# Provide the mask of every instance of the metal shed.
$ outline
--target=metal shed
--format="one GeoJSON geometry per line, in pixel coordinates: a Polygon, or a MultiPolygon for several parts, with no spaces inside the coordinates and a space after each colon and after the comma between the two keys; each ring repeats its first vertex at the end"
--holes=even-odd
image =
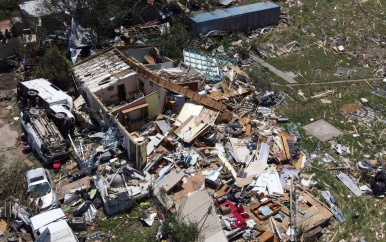
{"type": "Polygon", "coordinates": [[[200,33],[205,34],[213,30],[220,30],[230,32],[252,30],[272,25],[277,25],[279,21],[280,6],[271,2],[260,2],[257,3],[224,9],[198,14],[190,18],[189,21],[192,32],[195,36],[199,35],[200,33]]]}

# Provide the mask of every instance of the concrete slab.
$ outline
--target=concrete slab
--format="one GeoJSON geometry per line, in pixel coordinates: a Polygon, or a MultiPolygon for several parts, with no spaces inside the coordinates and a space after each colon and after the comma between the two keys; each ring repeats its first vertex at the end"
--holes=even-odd
{"type": "Polygon", "coordinates": [[[330,140],[343,134],[343,132],[321,118],[320,120],[314,122],[304,126],[303,127],[304,130],[315,137],[319,140],[323,142],[330,140]]]}

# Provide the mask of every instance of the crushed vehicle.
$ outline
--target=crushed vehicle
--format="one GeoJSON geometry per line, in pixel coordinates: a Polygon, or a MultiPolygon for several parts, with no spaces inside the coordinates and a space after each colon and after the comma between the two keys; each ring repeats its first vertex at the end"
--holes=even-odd
{"type": "Polygon", "coordinates": [[[20,113],[20,122],[23,130],[29,143],[30,149],[37,157],[41,159],[44,164],[49,164],[57,160],[63,160],[69,157],[70,153],[70,148],[69,150],[71,144],[70,140],[64,138],[54,123],[48,118],[44,109],[30,108],[32,109],[27,109],[20,113]]]}
{"type": "Polygon", "coordinates": [[[72,97],[67,94],[51,83],[45,79],[37,79],[33,80],[18,83],[17,92],[17,100],[20,111],[29,108],[44,108],[47,114],[48,118],[54,121],[62,135],[67,137],[68,134],[72,133],[73,129],[74,129],[75,119],[74,115],[72,114],[73,106],[73,101],[72,97]]]}
{"type": "Polygon", "coordinates": [[[79,241],[71,229],[66,220],[67,219],[65,215],[59,207],[58,209],[51,210],[40,214],[33,217],[31,217],[31,223],[32,233],[35,240],[33,241],[41,242],[46,241],[69,242],[77,242],[79,241]]]}
{"type": "Polygon", "coordinates": [[[49,171],[43,168],[37,168],[35,169],[29,170],[26,174],[25,178],[27,186],[27,193],[29,200],[33,202],[35,206],[39,206],[41,211],[53,209],[59,207],[59,202],[55,193],[54,183],[51,178],[49,171]]]}

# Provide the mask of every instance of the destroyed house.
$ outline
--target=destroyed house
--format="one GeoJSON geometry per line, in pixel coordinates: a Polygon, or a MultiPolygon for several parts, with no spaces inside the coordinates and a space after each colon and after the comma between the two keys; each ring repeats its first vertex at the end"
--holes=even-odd
{"type": "Polygon", "coordinates": [[[277,25],[279,22],[280,6],[270,2],[261,2],[257,3],[224,9],[217,10],[210,12],[201,13],[189,18],[189,22],[193,36],[197,36],[200,34],[206,34],[213,30],[219,30],[231,33],[232,32],[253,30],[273,25],[277,25]]]}
{"type": "Polygon", "coordinates": [[[62,11],[62,9],[49,9],[45,6],[46,2],[43,0],[32,0],[30,1],[23,1],[19,6],[20,14],[23,21],[24,27],[25,29],[29,28],[30,30],[35,31],[38,27],[42,27],[50,34],[62,35],[65,29],[62,21],[58,19],[65,19],[68,23],[70,20],[70,15],[62,11]]]}
{"type": "Polygon", "coordinates": [[[96,110],[101,114],[104,125],[108,128],[112,122],[117,124],[117,128],[123,136],[124,144],[129,160],[133,161],[137,169],[143,168],[146,163],[146,140],[138,134],[138,131],[144,130],[163,110],[170,92],[189,98],[196,102],[212,108],[216,110],[223,110],[227,107],[223,104],[201,95],[171,81],[162,78],[146,66],[151,65],[147,59],[156,57],[158,62],[162,63],[161,68],[168,68],[172,67],[169,59],[152,55],[157,53],[157,49],[146,47],[123,47],[119,48],[108,48],[80,62],[73,66],[73,77],[79,94],[83,96],[89,108],[96,110]],[[134,57],[130,56],[130,52],[134,54],[134,57]],[[140,58],[139,53],[144,55],[140,58]]]}
{"type": "Polygon", "coordinates": [[[174,65],[173,60],[170,59],[161,55],[158,49],[154,47],[143,47],[145,48],[141,48],[129,49],[126,51],[128,55],[132,57],[137,61],[150,69],[155,70],[168,68],[172,68],[174,65]]]}

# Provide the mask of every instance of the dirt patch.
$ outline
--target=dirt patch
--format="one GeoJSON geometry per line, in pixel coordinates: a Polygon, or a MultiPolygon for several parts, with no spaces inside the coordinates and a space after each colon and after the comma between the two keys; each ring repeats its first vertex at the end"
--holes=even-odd
{"type": "Polygon", "coordinates": [[[11,148],[15,147],[17,139],[18,139],[19,135],[17,130],[11,129],[12,124],[8,123],[5,119],[0,119],[0,134],[1,132],[0,141],[0,149],[2,150],[11,148]]]}
{"type": "Polygon", "coordinates": [[[20,164],[17,166],[21,167],[30,166],[29,162],[25,161],[33,159],[33,154],[24,154],[22,151],[21,144],[18,126],[19,122],[9,118],[0,118],[0,134],[1,132],[0,139],[0,168],[9,168],[12,164],[16,163],[20,164]]]}
{"type": "Polygon", "coordinates": [[[361,108],[361,105],[357,103],[349,103],[351,104],[346,104],[341,107],[340,110],[341,112],[346,113],[352,113],[356,111],[361,108]]]}
{"type": "Polygon", "coordinates": [[[10,71],[12,72],[0,73],[0,90],[11,90],[17,88],[17,86],[19,82],[21,77],[14,71],[10,71]]]}

